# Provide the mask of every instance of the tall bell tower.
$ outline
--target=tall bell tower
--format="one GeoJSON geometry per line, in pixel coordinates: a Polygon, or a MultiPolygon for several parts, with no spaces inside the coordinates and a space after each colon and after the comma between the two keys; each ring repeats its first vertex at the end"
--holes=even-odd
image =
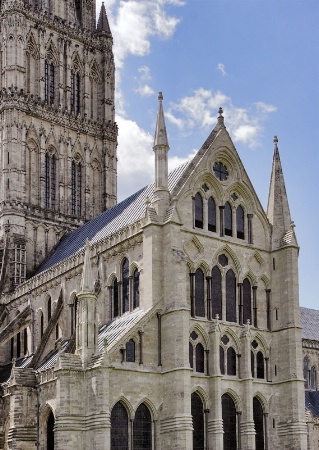
{"type": "Polygon", "coordinates": [[[103,3],[96,26],[95,0],[2,0],[0,12],[1,41],[0,46],[0,292],[10,291],[32,274],[64,234],[90,219],[116,203],[117,150],[117,126],[114,120],[114,61],[112,49],[112,35],[103,3]]]}

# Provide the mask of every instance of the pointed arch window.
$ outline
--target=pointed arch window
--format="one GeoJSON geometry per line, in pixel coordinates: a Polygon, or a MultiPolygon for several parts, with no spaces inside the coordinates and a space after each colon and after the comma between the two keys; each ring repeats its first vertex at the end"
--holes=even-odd
{"type": "Polygon", "coordinates": [[[152,420],[150,412],[147,406],[143,402],[137,409],[135,415],[133,426],[133,450],[152,450],[152,420]]]}
{"type": "Polygon", "coordinates": [[[54,102],[55,90],[55,68],[54,64],[50,61],[46,59],[45,62],[45,101],[49,104],[53,104],[54,102]]]}
{"type": "Polygon", "coordinates": [[[122,312],[124,313],[128,311],[129,311],[129,262],[127,258],[124,258],[124,259],[122,263],[122,312]]]}
{"type": "Polygon", "coordinates": [[[246,324],[248,319],[250,322],[251,325],[252,323],[251,306],[251,285],[248,279],[246,277],[243,282],[243,323],[246,324]]]}
{"type": "Polygon", "coordinates": [[[237,318],[237,314],[236,307],[237,309],[236,300],[236,278],[234,273],[231,269],[227,271],[226,276],[226,320],[230,322],[236,322],[237,318]]]}
{"type": "Polygon", "coordinates": [[[70,99],[71,107],[71,111],[77,115],[80,113],[80,100],[81,80],[80,75],[78,71],[72,70],[71,73],[71,94],[70,99]]]}
{"type": "Polygon", "coordinates": [[[223,376],[225,373],[225,352],[223,347],[221,346],[220,345],[219,352],[220,368],[220,372],[223,376]]]}
{"type": "Polygon", "coordinates": [[[114,318],[119,316],[119,303],[118,286],[118,282],[116,278],[115,279],[113,283],[113,316],[114,318]]]}
{"type": "Polygon", "coordinates": [[[126,410],[124,406],[120,401],[113,407],[111,414],[111,450],[128,450],[129,446],[128,431],[128,415],[126,410]]]}
{"type": "Polygon", "coordinates": [[[224,210],[224,222],[225,226],[224,233],[226,236],[233,236],[233,225],[232,214],[232,210],[231,206],[229,202],[226,202],[224,210]]]}
{"type": "Polygon", "coordinates": [[[195,227],[203,229],[203,201],[202,196],[198,193],[196,193],[194,201],[195,211],[195,227]]]}
{"type": "Polygon", "coordinates": [[[54,450],[54,433],[55,419],[52,411],[50,411],[47,421],[47,425],[46,429],[47,433],[47,450],[54,450]]]}
{"type": "Polygon", "coordinates": [[[211,273],[211,286],[212,308],[212,317],[214,320],[217,314],[219,315],[219,319],[222,319],[222,278],[220,270],[217,266],[214,266],[211,273]]]}
{"type": "Polygon", "coordinates": [[[208,200],[208,229],[209,231],[216,232],[216,205],[214,200],[211,196],[208,200]]]}
{"type": "Polygon", "coordinates": [[[205,309],[204,288],[204,274],[203,272],[200,268],[196,270],[195,275],[195,315],[198,317],[205,317],[205,309]]]}
{"type": "Polygon", "coordinates": [[[45,208],[55,209],[56,203],[56,158],[55,154],[46,153],[45,156],[45,208]]]}
{"type": "Polygon", "coordinates": [[[76,161],[72,159],[71,168],[71,214],[81,216],[82,198],[82,166],[81,162],[78,158],[76,161]]]}
{"type": "Polygon", "coordinates": [[[244,221],[244,211],[242,207],[242,206],[239,205],[236,210],[236,219],[237,237],[239,239],[243,239],[245,238],[244,221]]]}
{"type": "Polygon", "coordinates": [[[227,350],[227,375],[235,376],[237,372],[236,355],[236,354],[235,350],[231,347],[230,346],[227,350]]]}
{"type": "Polygon", "coordinates": [[[24,355],[26,355],[28,351],[28,337],[27,328],[25,328],[24,331],[23,341],[24,347],[24,355]]]}
{"type": "Polygon", "coordinates": [[[21,354],[21,333],[19,332],[17,333],[16,344],[16,354],[17,358],[20,358],[21,354]]]}
{"type": "Polygon", "coordinates": [[[303,362],[303,374],[305,381],[305,389],[308,389],[309,387],[309,358],[306,356],[305,355],[303,362]]]}
{"type": "Polygon", "coordinates": [[[47,318],[48,322],[50,321],[52,312],[52,306],[51,297],[49,297],[47,301],[47,318]]]}
{"type": "Polygon", "coordinates": [[[265,448],[264,435],[264,415],[262,406],[258,398],[254,397],[253,400],[253,417],[255,428],[256,433],[255,436],[255,449],[258,450],[264,450],[265,448]]]}
{"type": "Polygon", "coordinates": [[[223,450],[232,450],[237,449],[237,422],[236,407],[234,402],[232,398],[227,394],[222,395],[222,415],[224,435],[223,436],[223,450]]]}
{"type": "Polygon", "coordinates": [[[130,339],[126,344],[126,361],[129,362],[135,362],[135,343],[133,339],[130,339]]]}
{"type": "Polygon", "coordinates": [[[196,346],[196,372],[204,373],[205,369],[204,356],[204,348],[202,344],[200,343],[199,342],[196,346]]]}
{"type": "Polygon", "coordinates": [[[260,351],[258,352],[257,353],[256,358],[257,378],[262,379],[264,379],[265,374],[264,365],[264,356],[262,352],[260,351]]]}
{"type": "Polygon", "coordinates": [[[204,410],[203,403],[199,395],[195,391],[191,396],[191,412],[193,423],[193,450],[204,450],[204,410]]]}
{"type": "Polygon", "coordinates": [[[313,366],[310,371],[310,389],[312,390],[316,390],[316,368],[313,366]]]}
{"type": "Polygon", "coordinates": [[[40,313],[40,336],[42,339],[44,332],[44,319],[42,311],[40,313]]]}
{"type": "Polygon", "coordinates": [[[194,350],[193,346],[191,342],[189,342],[189,360],[190,366],[193,370],[194,363],[193,362],[194,354],[194,350]]]}
{"type": "Polygon", "coordinates": [[[138,307],[139,307],[140,301],[140,274],[137,268],[134,270],[133,279],[133,307],[134,309],[138,307]]]}

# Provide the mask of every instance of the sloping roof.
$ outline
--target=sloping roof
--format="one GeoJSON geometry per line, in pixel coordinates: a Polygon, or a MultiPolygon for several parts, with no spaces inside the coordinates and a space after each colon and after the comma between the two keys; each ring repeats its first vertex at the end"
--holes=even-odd
{"type": "Polygon", "coordinates": [[[306,391],[305,394],[305,406],[306,410],[311,411],[313,417],[314,416],[319,416],[319,392],[317,391],[306,391]]]}
{"type": "MultiPolygon", "coordinates": [[[[8,381],[10,377],[12,369],[12,363],[10,363],[2,367],[0,367],[0,384],[8,381]]],[[[33,355],[30,355],[16,360],[15,366],[18,368],[27,368],[28,366],[31,362],[33,355]]]]}
{"type": "MultiPolygon", "coordinates": [[[[43,264],[38,268],[37,274],[51,267],[81,250],[84,246],[87,238],[92,244],[97,242],[125,227],[144,217],[146,208],[145,201],[147,197],[152,201],[154,190],[154,182],[106,211],[77,229],[62,239],[53,252],[43,264]]],[[[171,192],[185,170],[189,162],[187,161],[170,173],[168,177],[168,187],[171,192]]]]}
{"type": "Polygon", "coordinates": [[[301,324],[303,328],[302,331],[302,339],[315,340],[319,341],[319,311],[317,310],[301,307],[300,312],[301,324]]]}

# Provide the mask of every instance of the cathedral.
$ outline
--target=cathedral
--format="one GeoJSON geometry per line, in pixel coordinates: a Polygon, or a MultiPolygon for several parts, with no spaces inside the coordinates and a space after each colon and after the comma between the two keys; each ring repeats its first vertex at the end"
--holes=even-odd
{"type": "Polygon", "coordinates": [[[154,144],[154,182],[117,204],[117,125],[115,121],[113,38],[103,3],[96,23],[95,0],[1,0],[0,7],[0,309],[0,450],[318,450],[319,434],[319,405],[317,371],[319,364],[319,311],[300,308],[298,292],[298,244],[290,214],[276,135],[275,139],[267,211],[263,209],[233,143],[220,107],[214,128],[194,157],[168,174],[169,139],[166,132],[163,95],[159,92],[154,144]]]}

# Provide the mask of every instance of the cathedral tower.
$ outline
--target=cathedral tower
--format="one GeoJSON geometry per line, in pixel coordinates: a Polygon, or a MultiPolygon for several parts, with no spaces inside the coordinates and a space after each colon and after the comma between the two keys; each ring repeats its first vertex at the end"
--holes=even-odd
{"type": "Polygon", "coordinates": [[[117,126],[114,120],[114,61],[112,49],[112,38],[104,3],[96,26],[95,2],[91,0],[72,0],[65,2],[54,0],[2,0],[0,18],[1,34],[0,63],[0,239],[0,289],[5,292],[15,287],[33,273],[63,235],[116,203],[116,164],[117,126]]]}

